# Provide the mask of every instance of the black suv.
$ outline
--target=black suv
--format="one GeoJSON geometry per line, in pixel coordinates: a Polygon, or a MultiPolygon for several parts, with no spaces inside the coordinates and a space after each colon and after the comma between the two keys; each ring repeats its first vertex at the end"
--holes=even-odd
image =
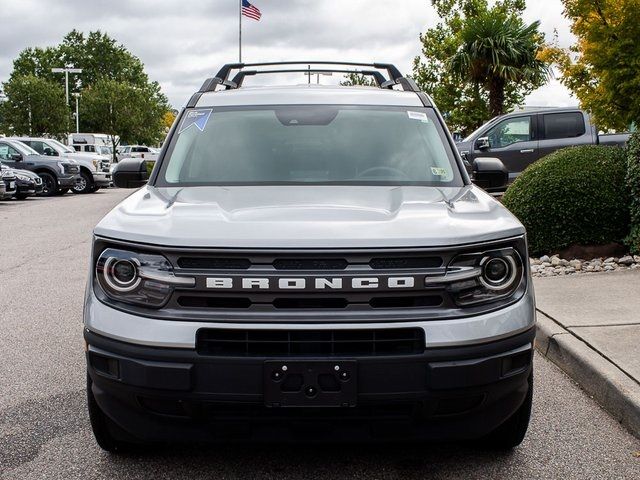
{"type": "Polygon", "coordinates": [[[57,159],[39,155],[36,151],[18,141],[7,139],[0,139],[0,161],[5,165],[12,168],[32,171],[38,174],[42,180],[43,184],[43,195],[47,196],[60,195],[65,193],[76,184],[79,179],[80,169],[78,165],[67,159],[57,159]]]}

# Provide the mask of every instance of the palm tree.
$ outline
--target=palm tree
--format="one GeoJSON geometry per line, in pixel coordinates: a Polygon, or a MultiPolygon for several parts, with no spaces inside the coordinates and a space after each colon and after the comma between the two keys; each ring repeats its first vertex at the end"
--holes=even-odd
{"type": "Polygon", "coordinates": [[[527,26],[519,17],[498,12],[493,9],[468,18],[460,32],[461,45],[457,52],[449,59],[451,71],[461,79],[485,86],[489,95],[489,108],[492,116],[504,114],[505,89],[509,82],[527,83],[534,87],[541,86],[549,77],[551,71],[547,64],[537,57],[543,45],[543,36],[538,32],[539,22],[537,21],[527,26]]]}

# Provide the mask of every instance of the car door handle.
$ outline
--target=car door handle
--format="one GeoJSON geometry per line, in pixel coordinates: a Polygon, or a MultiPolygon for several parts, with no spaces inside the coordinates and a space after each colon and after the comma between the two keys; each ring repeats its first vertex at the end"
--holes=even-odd
{"type": "Polygon", "coordinates": [[[533,153],[534,151],[534,149],[524,149],[519,151],[521,152],[519,153],[533,153]]]}

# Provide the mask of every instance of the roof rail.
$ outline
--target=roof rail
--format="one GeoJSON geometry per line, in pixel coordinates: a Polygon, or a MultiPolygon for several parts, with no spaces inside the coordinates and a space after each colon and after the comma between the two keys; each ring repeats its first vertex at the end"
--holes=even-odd
{"type": "Polygon", "coordinates": [[[225,64],[218,72],[214,78],[207,79],[200,89],[199,93],[215,91],[219,85],[232,89],[240,88],[246,76],[261,74],[307,72],[311,70],[318,73],[353,73],[372,76],[380,88],[390,89],[398,83],[406,91],[419,92],[419,89],[413,80],[402,75],[395,65],[383,63],[369,63],[322,61],[285,61],[283,62],[241,63],[225,64]],[[308,69],[257,70],[242,71],[244,68],[282,66],[289,65],[308,65],[308,69]],[[377,69],[371,70],[317,69],[311,69],[311,65],[362,67],[377,69]],[[228,80],[232,70],[240,70],[233,80],[228,80]],[[389,76],[387,80],[378,70],[385,70],[389,76]]]}
{"type": "Polygon", "coordinates": [[[372,76],[378,87],[382,87],[388,81],[381,72],[374,70],[358,70],[336,69],[282,69],[280,70],[270,70],[266,71],[254,70],[242,70],[238,72],[230,83],[235,84],[235,87],[227,86],[228,89],[241,87],[246,76],[250,76],[266,74],[297,73],[319,74],[328,73],[343,73],[347,74],[352,73],[367,76],[372,76]]]}

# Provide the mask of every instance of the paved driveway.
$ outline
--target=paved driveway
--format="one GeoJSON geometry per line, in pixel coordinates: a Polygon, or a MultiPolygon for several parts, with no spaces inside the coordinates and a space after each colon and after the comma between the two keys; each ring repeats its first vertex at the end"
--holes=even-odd
{"type": "Polygon", "coordinates": [[[101,190],[98,194],[14,202],[0,202],[0,359],[0,479],[204,479],[291,478],[436,479],[545,478],[640,479],[640,459],[633,454],[640,450],[640,444],[554,366],[540,357],[536,358],[536,387],[533,418],[529,434],[520,448],[509,454],[498,454],[465,444],[434,445],[354,446],[221,446],[173,448],[142,455],[112,457],[99,450],[92,439],[85,408],[81,321],[82,295],[87,273],[92,225],[129,192],[122,190],[101,190]]]}

